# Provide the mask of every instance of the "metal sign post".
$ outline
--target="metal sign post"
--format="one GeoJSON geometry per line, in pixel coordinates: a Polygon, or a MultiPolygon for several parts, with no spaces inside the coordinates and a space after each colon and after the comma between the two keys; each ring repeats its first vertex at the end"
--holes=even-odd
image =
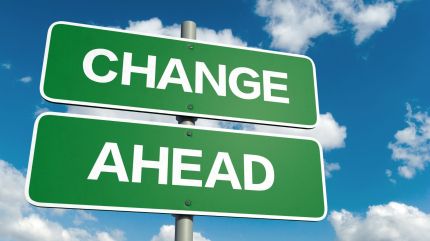
{"type": "Polygon", "coordinates": [[[47,207],[161,213],[175,215],[175,241],[193,241],[193,216],[198,215],[291,220],[320,221],[326,217],[327,207],[322,150],[318,141],[310,138],[201,127],[194,126],[198,118],[210,118],[311,128],[318,116],[315,71],[312,61],[307,57],[262,50],[204,43],[196,40],[196,23],[184,20],[181,27],[181,38],[149,36],[126,31],[60,22],[52,25],[49,32],[42,76],[41,93],[47,99],[55,102],[170,114],[176,116],[177,125],[97,117],[63,113],[43,113],[35,120],[25,191],[26,199],[33,205],[47,207]],[[240,89],[254,88],[252,100],[240,89]],[[203,94],[203,81],[212,86],[203,94]],[[146,78],[146,87],[142,96],[142,76],[146,78]],[[194,158],[193,162],[182,162],[183,158],[194,158]],[[166,64],[164,71],[160,76],[160,65],[166,64]],[[78,40],[85,45],[75,45],[78,40]],[[132,61],[132,54],[139,57],[132,61]],[[218,81],[213,75],[218,72],[218,81]],[[93,61],[99,55],[100,61],[93,61]],[[191,86],[196,86],[194,94],[191,86]]]}
{"type": "MultiPolygon", "coordinates": [[[[175,241],[193,241],[193,228],[192,230],[193,222],[193,216],[187,215],[175,215],[175,241]]],[[[181,38],[196,39],[196,26],[195,22],[191,21],[184,21],[181,26],[181,38]]],[[[179,124],[188,125],[194,125],[197,118],[193,117],[185,116],[177,116],[176,118],[179,124]]],[[[192,44],[188,47],[192,50],[192,44]]],[[[192,104],[189,104],[189,107],[192,107],[192,104]]]]}

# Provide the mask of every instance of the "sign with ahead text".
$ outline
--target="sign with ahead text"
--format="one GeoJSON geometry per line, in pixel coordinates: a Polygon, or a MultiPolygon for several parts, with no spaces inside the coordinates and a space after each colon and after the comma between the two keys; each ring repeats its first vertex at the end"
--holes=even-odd
{"type": "Polygon", "coordinates": [[[315,67],[311,59],[305,56],[248,48],[212,44],[186,39],[145,35],[114,29],[61,22],[56,22],[50,28],[48,34],[41,83],[41,95],[49,101],[61,103],[160,113],[265,124],[306,128],[314,128],[318,118],[318,106],[315,67]]]}
{"type": "Polygon", "coordinates": [[[26,196],[29,202],[37,206],[50,207],[182,214],[318,221],[326,216],[326,197],[321,147],[314,139],[282,136],[271,136],[230,130],[224,131],[186,126],[127,121],[67,114],[45,113],[38,117],[35,124],[27,177],[26,196]]]}

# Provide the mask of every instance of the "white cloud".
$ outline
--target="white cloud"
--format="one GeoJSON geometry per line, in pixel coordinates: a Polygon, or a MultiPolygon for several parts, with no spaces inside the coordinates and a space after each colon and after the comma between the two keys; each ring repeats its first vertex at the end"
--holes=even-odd
{"type": "MultiPolygon", "coordinates": [[[[107,109],[91,107],[75,106],[67,106],[67,111],[68,113],[88,115],[105,117],[125,119],[146,121],[166,123],[177,124],[176,116],[149,113],[128,111],[120,110],[107,109]]],[[[251,130],[253,128],[253,124],[245,124],[233,122],[213,120],[208,119],[198,118],[195,124],[197,126],[201,126],[215,128],[241,129],[251,130]]]]}
{"type": "Polygon", "coordinates": [[[30,76],[25,76],[21,78],[20,77],[19,81],[24,83],[28,83],[32,81],[32,77],[30,76]]]}
{"type": "Polygon", "coordinates": [[[97,218],[90,213],[86,211],[82,210],[78,210],[75,215],[75,217],[73,221],[73,224],[77,225],[81,225],[82,224],[86,221],[97,221],[97,218]]]}
{"type": "Polygon", "coordinates": [[[57,208],[51,208],[50,210],[52,215],[53,214],[55,216],[63,216],[67,211],[67,209],[57,208]]]}
{"type": "Polygon", "coordinates": [[[34,240],[47,241],[118,241],[125,240],[124,234],[119,230],[114,230],[110,232],[100,231],[91,231],[80,228],[67,228],[57,222],[48,219],[39,213],[36,208],[32,208],[25,200],[24,193],[24,187],[25,179],[22,174],[6,161],[0,160],[0,236],[2,240],[13,241],[30,241],[34,240]]]}
{"type": "Polygon", "coordinates": [[[388,179],[391,183],[395,184],[397,183],[396,179],[395,179],[391,176],[393,176],[392,170],[388,169],[386,169],[385,173],[388,179]]]}
{"type": "Polygon", "coordinates": [[[336,34],[340,32],[339,30],[351,26],[355,34],[355,42],[358,46],[376,32],[386,27],[390,21],[395,18],[397,6],[402,1],[386,1],[382,0],[367,4],[362,0],[310,0],[306,1],[296,0],[258,0],[256,8],[256,13],[260,16],[268,18],[264,29],[272,36],[271,47],[298,53],[303,53],[313,44],[312,40],[324,34],[336,34]]]}
{"type": "Polygon", "coordinates": [[[38,106],[36,106],[36,109],[34,113],[34,117],[35,115],[36,117],[43,113],[51,111],[50,110],[50,109],[46,107],[38,106]]]}
{"type": "Polygon", "coordinates": [[[395,141],[388,144],[388,148],[392,150],[392,157],[395,161],[399,161],[401,163],[398,169],[399,175],[405,178],[410,179],[416,175],[416,172],[424,170],[430,161],[430,117],[428,113],[419,111],[418,112],[414,112],[410,104],[407,104],[407,110],[406,119],[407,127],[396,132],[395,136],[395,141]]]}
{"type": "MultiPolygon", "coordinates": [[[[1,179],[0,184],[0,224],[5,221],[4,219],[7,217],[15,218],[20,216],[27,208],[27,204],[25,200],[24,194],[24,190],[25,180],[22,174],[6,162],[0,159],[0,175],[1,179]]],[[[0,225],[0,234],[2,229],[2,225],[0,225]]]]}
{"type": "Polygon", "coordinates": [[[308,130],[304,129],[300,129],[281,127],[270,126],[264,125],[255,125],[254,129],[257,131],[272,133],[275,133],[291,135],[312,137],[318,140],[321,144],[324,150],[330,150],[338,148],[341,148],[345,146],[345,140],[347,136],[347,131],[346,127],[339,124],[334,118],[331,113],[327,112],[329,113],[321,114],[317,126],[313,129],[308,130]]]}
{"type": "Polygon", "coordinates": [[[88,115],[92,115],[106,117],[126,119],[143,120],[155,122],[173,123],[177,123],[175,116],[168,115],[154,114],[139,112],[125,111],[121,110],[117,110],[98,108],[91,107],[73,106],[67,106],[67,112],[71,113],[88,115]]]}
{"type": "Polygon", "coordinates": [[[394,2],[389,2],[379,1],[369,5],[364,4],[363,0],[331,0],[333,8],[344,19],[352,24],[355,32],[355,42],[357,45],[361,43],[372,35],[377,31],[382,29],[386,27],[390,21],[394,19],[396,14],[396,6],[394,2]]]}
{"type": "Polygon", "coordinates": [[[116,229],[109,232],[98,232],[96,235],[96,241],[111,241],[126,240],[125,236],[123,232],[123,231],[116,229]]]}
{"type": "Polygon", "coordinates": [[[329,215],[329,220],[334,228],[339,241],[360,241],[364,240],[371,241],[426,241],[430,240],[430,215],[421,211],[415,207],[395,202],[391,202],[385,205],[370,206],[365,217],[357,216],[346,210],[334,211],[329,215]]]}
{"type": "MultiPolygon", "coordinates": [[[[195,124],[197,126],[201,126],[215,128],[219,128],[223,126],[222,122],[223,123],[230,123],[227,121],[212,120],[210,119],[198,118],[195,124]]],[[[242,128],[242,126],[238,127],[241,128],[242,128]]]]}
{"type": "Polygon", "coordinates": [[[9,63],[2,63],[1,66],[3,69],[10,70],[12,67],[13,66],[9,63]]]}
{"type": "MultiPolygon", "coordinates": [[[[145,121],[167,123],[173,124],[177,124],[176,116],[149,113],[118,110],[98,108],[91,107],[75,106],[67,106],[67,111],[68,113],[88,115],[114,118],[145,121]]],[[[253,129],[253,124],[245,124],[234,122],[213,120],[209,119],[198,118],[194,125],[199,126],[215,128],[240,129],[244,129],[249,130],[253,129]]]]}
{"type": "MultiPolygon", "coordinates": [[[[151,241],[174,241],[175,233],[175,226],[173,225],[164,225],[160,228],[160,232],[151,239],[151,241]]],[[[193,232],[193,240],[196,241],[210,241],[210,240],[204,237],[201,233],[197,232],[193,232]]]]}
{"type": "MultiPolygon", "coordinates": [[[[129,25],[126,29],[128,30],[146,33],[176,37],[180,37],[181,26],[179,24],[175,24],[167,26],[164,26],[162,22],[159,18],[152,18],[148,20],[134,21],[129,21],[129,25]]],[[[224,29],[217,31],[212,29],[197,27],[196,31],[197,39],[203,41],[219,43],[240,46],[247,46],[246,42],[242,40],[238,37],[234,36],[231,29],[224,29]]]]}
{"type": "Polygon", "coordinates": [[[327,178],[331,178],[333,174],[331,174],[335,171],[339,171],[341,168],[340,164],[338,163],[334,163],[324,162],[325,166],[324,168],[325,172],[326,179],[327,178]]]}
{"type": "Polygon", "coordinates": [[[268,0],[259,0],[257,3],[256,11],[258,15],[268,18],[265,30],[271,35],[272,39],[271,46],[275,48],[282,49],[298,53],[305,52],[310,45],[312,45],[312,39],[326,33],[333,34],[336,32],[336,24],[331,12],[320,0],[309,0],[305,1],[297,0],[276,0],[272,1],[268,0]]]}
{"type": "Polygon", "coordinates": [[[392,175],[392,171],[388,169],[386,169],[386,173],[385,171],[387,177],[391,177],[392,175]]]}

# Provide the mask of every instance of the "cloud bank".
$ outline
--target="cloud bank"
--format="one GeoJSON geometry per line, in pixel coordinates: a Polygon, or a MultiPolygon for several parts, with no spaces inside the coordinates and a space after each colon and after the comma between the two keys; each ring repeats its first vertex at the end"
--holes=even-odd
{"type": "MultiPolygon", "coordinates": [[[[175,233],[175,226],[173,225],[164,225],[160,228],[160,232],[151,239],[151,241],[174,241],[175,233]]],[[[193,241],[210,241],[210,239],[205,238],[201,233],[197,232],[193,232],[193,241]]]]}
{"type": "Polygon", "coordinates": [[[13,66],[9,63],[2,63],[1,66],[1,68],[8,70],[10,70],[12,67],[13,66]]]}
{"type": "Polygon", "coordinates": [[[296,53],[304,53],[312,45],[314,39],[325,34],[334,35],[346,30],[351,29],[354,34],[354,41],[356,45],[363,43],[366,39],[370,38],[374,33],[383,29],[395,18],[397,7],[402,2],[396,1],[375,1],[372,3],[366,3],[362,0],[310,0],[306,1],[296,0],[258,0],[256,7],[256,14],[267,19],[264,29],[272,38],[271,47],[296,53]]]}
{"type": "Polygon", "coordinates": [[[394,136],[395,141],[388,144],[388,148],[392,151],[392,159],[400,163],[398,170],[398,174],[402,177],[409,179],[413,178],[416,175],[417,171],[422,171],[427,167],[430,162],[430,117],[429,113],[420,111],[414,112],[411,104],[406,104],[407,112],[405,116],[407,127],[396,132],[394,136]]]}
{"type": "Polygon", "coordinates": [[[95,231],[82,228],[70,227],[65,227],[59,223],[51,220],[31,206],[27,204],[24,195],[25,178],[22,174],[6,161],[0,159],[0,236],[2,240],[13,241],[31,241],[35,240],[42,241],[121,241],[125,240],[123,232],[119,230],[103,231],[95,231]]]}
{"type": "Polygon", "coordinates": [[[370,206],[365,217],[358,216],[346,210],[334,211],[329,215],[329,221],[334,228],[339,241],[360,241],[364,240],[371,241],[425,241],[430,240],[430,215],[421,211],[415,207],[400,203],[395,202],[391,202],[385,205],[370,206]]]}
{"type": "Polygon", "coordinates": [[[30,76],[25,76],[19,79],[19,81],[23,83],[30,83],[32,81],[32,77],[30,76]]]}
{"type": "MultiPolygon", "coordinates": [[[[162,22],[159,18],[152,18],[148,20],[134,21],[129,21],[129,25],[125,30],[135,31],[145,33],[161,35],[169,36],[174,37],[180,37],[181,29],[181,24],[176,24],[164,26],[162,22]]],[[[203,41],[225,44],[240,46],[245,46],[248,44],[238,37],[234,36],[231,29],[224,29],[217,31],[212,29],[197,27],[196,32],[197,39],[203,41]]]]}

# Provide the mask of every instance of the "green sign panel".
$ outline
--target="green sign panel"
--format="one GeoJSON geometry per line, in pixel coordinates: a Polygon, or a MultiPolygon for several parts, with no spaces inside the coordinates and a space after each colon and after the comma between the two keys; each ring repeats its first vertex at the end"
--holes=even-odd
{"type": "Polygon", "coordinates": [[[256,49],[204,43],[194,40],[144,35],[121,30],[59,22],[51,26],[48,33],[41,83],[41,95],[49,101],[61,103],[151,112],[247,122],[306,128],[313,128],[318,121],[318,107],[315,68],[311,59],[305,56],[256,49]]]}
{"type": "Polygon", "coordinates": [[[327,208],[322,157],[320,145],[315,140],[304,138],[266,135],[235,131],[223,131],[185,126],[139,122],[127,122],[96,117],[88,117],[76,115],[48,113],[39,117],[35,124],[26,187],[26,195],[29,202],[38,206],[51,207],[182,214],[318,221],[325,217],[327,208]]]}

